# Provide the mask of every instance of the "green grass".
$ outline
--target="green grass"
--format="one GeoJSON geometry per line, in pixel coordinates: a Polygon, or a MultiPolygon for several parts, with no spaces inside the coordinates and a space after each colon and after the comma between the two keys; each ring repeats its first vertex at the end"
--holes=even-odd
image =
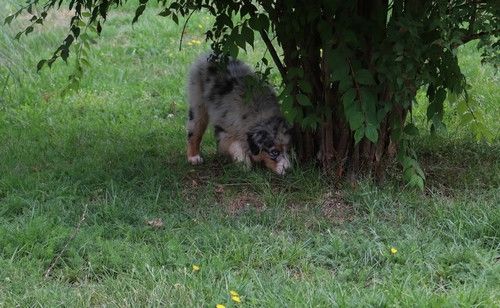
{"type": "MultiPolygon", "coordinates": [[[[417,141],[417,149],[428,178],[424,193],[405,188],[394,170],[385,186],[377,187],[364,180],[355,185],[326,183],[315,168],[296,168],[283,179],[259,168],[248,172],[217,157],[212,135],[204,143],[205,164],[194,169],[184,161],[186,110],[184,84],[188,64],[209,46],[187,46],[191,39],[203,40],[202,29],[210,23],[202,16],[192,16],[182,51],[178,51],[180,27],[155,15],[152,9],[133,28],[130,24],[132,8],[127,7],[112,15],[90,57],[94,65],[86,71],[80,89],[62,98],[58,95],[72,68],[62,64],[36,74],[36,62],[54,50],[67,29],[57,20],[18,42],[12,39],[17,26],[0,28],[0,243],[0,306],[203,306],[214,307],[217,302],[232,306],[228,291],[238,290],[244,306],[276,307],[331,306],[481,306],[492,307],[500,305],[499,231],[500,227],[500,146],[477,143],[450,118],[447,133],[434,138],[423,136],[417,141]],[[160,217],[165,225],[158,229],[148,226],[147,221],[160,217]],[[55,264],[47,279],[43,276],[51,264],[55,264]],[[193,263],[201,266],[200,272],[192,272],[193,263]],[[399,250],[391,256],[391,246],[399,250]],[[53,260],[62,251],[61,259],[53,260]]],[[[478,67],[478,55],[471,47],[461,49],[464,70],[473,86],[472,93],[489,112],[490,125],[498,125],[498,80],[488,68],[478,67]]],[[[15,6],[11,3],[0,6],[0,19],[15,6]]],[[[261,49],[244,56],[254,62],[261,57],[261,49]]]]}

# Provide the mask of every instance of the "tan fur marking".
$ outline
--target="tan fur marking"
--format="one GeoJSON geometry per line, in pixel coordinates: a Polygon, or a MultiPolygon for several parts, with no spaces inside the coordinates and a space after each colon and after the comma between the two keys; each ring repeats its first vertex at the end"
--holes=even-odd
{"type": "Polygon", "coordinates": [[[200,144],[204,133],[207,127],[208,123],[208,115],[205,109],[199,108],[196,112],[195,118],[192,120],[188,120],[188,131],[193,134],[188,138],[187,153],[187,157],[189,161],[191,157],[199,156],[200,150],[200,144]]]}
{"type": "Polygon", "coordinates": [[[271,159],[267,153],[263,152],[262,152],[257,155],[252,155],[252,160],[254,160],[256,162],[263,162],[266,167],[276,172],[277,162],[271,159]]]}

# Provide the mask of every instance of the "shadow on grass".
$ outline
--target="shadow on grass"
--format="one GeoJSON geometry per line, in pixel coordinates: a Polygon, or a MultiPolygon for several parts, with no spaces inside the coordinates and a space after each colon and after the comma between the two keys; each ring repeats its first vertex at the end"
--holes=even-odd
{"type": "Polygon", "coordinates": [[[473,190],[480,191],[500,187],[500,142],[489,145],[472,140],[456,139],[447,139],[443,137],[426,137],[426,139],[418,141],[417,155],[420,162],[426,175],[426,187],[431,190],[441,191],[446,195],[451,195],[455,192],[473,190]]]}

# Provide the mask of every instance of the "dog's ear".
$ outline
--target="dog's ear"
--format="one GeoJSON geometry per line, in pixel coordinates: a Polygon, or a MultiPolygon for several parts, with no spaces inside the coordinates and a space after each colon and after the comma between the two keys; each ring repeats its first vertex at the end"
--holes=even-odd
{"type": "Polygon", "coordinates": [[[264,141],[268,138],[269,133],[267,131],[263,130],[257,130],[259,131],[252,132],[248,132],[247,135],[247,140],[249,147],[250,150],[253,155],[258,155],[262,150],[264,145],[264,141]]]}

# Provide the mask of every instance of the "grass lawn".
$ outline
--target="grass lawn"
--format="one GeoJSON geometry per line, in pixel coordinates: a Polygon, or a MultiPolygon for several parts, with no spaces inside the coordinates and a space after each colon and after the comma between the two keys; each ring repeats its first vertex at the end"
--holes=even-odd
{"type": "MultiPolygon", "coordinates": [[[[500,146],[498,139],[491,145],[479,143],[453,117],[447,118],[448,130],[433,138],[425,134],[417,140],[417,151],[428,177],[425,192],[408,189],[400,179],[397,166],[390,168],[388,181],[381,187],[366,181],[351,184],[328,181],[313,167],[296,168],[283,178],[261,169],[246,172],[216,155],[214,138],[210,133],[202,146],[206,164],[193,168],[185,161],[185,80],[189,63],[208,48],[202,36],[210,21],[204,16],[193,16],[187,28],[182,51],[178,51],[181,26],[157,16],[155,9],[149,9],[134,27],[130,26],[134,10],[130,5],[113,13],[89,56],[92,66],[86,70],[79,89],[62,98],[59,93],[73,67],[59,63],[37,75],[35,66],[39,59],[49,57],[67,32],[64,16],[53,15],[45,27],[18,41],[12,40],[22,21],[0,28],[0,306],[167,306],[190,307],[240,306],[283,307],[375,306],[496,307],[500,306],[500,146]],[[238,291],[242,303],[233,303],[229,291],[238,291]]],[[[462,66],[472,86],[471,93],[476,107],[483,110],[490,128],[499,136],[500,83],[492,68],[479,66],[479,56],[471,45],[460,49],[462,66]]],[[[0,20],[16,7],[12,1],[0,4],[0,20]]],[[[415,110],[416,122],[425,127],[423,100],[415,110]]],[[[243,56],[254,63],[262,56],[262,48],[243,56]]]]}

